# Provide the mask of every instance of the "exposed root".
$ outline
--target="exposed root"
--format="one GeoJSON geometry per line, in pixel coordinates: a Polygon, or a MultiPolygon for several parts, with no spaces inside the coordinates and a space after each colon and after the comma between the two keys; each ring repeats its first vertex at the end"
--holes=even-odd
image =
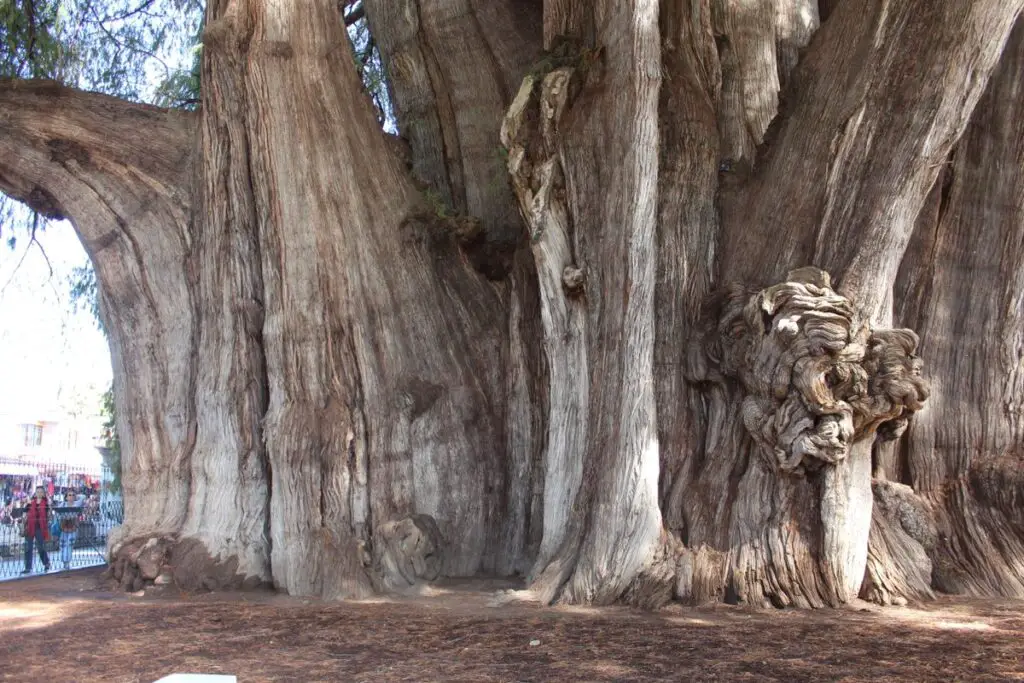
{"type": "Polygon", "coordinates": [[[921,600],[933,598],[934,594],[931,587],[933,564],[929,554],[934,550],[938,534],[931,510],[926,502],[915,495],[910,487],[892,482],[875,480],[872,486],[874,502],[867,569],[859,597],[882,605],[905,604],[908,599],[921,600]]]}
{"type": "Polygon", "coordinates": [[[200,540],[192,538],[180,539],[174,536],[152,536],[145,538],[137,538],[111,547],[110,562],[106,575],[127,592],[136,592],[152,585],[172,585],[185,591],[206,591],[252,589],[264,587],[266,583],[259,577],[249,576],[239,573],[237,559],[216,560],[200,540]]]}
{"type": "Polygon", "coordinates": [[[695,605],[724,602],[729,566],[727,554],[703,545],[695,550],[687,549],[679,558],[676,580],[675,597],[682,602],[695,605]]]}
{"type": "Polygon", "coordinates": [[[436,522],[430,515],[417,514],[410,517],[384,523],[375,538],[374,571],[381,591],[407,592],[439,577],[444,562],[444,542],[436,522]]]}

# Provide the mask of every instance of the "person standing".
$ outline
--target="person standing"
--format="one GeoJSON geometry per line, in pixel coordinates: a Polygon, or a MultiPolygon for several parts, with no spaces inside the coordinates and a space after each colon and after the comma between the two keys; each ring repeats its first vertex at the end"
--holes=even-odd
{"type": "Polygon", "coordinates": [[[22,574],[31,574],[33,561],[32,554],[34,544],[38,549],[38,553],[46,571],[50,571],[50,562],[46,551],[45,544],[49,537],[48,523],[50,514],[50,507],[44,487],[38,486],[35,490],[34,496],[24,509],[24,513],[27,517],[25,524],[25,568],[22,574]]]}
{"type": "MultiPolygon", "coordinates": [[[[64,570],[69,570],[77,536],[79,510],[73,510],[69,512],[65,510],[60,516],[60,557],[64,570]]],[[[65,497],[65,508],[74,508],[78,507],[74,494],[69,492],[65,497]]]]}

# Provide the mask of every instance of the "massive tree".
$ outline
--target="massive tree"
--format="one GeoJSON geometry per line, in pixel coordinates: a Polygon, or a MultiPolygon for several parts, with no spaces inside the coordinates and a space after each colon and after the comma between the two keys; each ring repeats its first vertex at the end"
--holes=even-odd
{"type": "Polygon", "coordinates": [[[292,594],[336,598],[407,589],[441,576],[520,575],[541,600],[658,606],[672,599],[786,606],[836,606],[859,596],[885,602],[951,592],[1024,596],[1024,518],[1020,406],[1024,231],[1024,27],[1015,28],[1024,0],[661,0],[363,0],[358,8],[325,0],[207,0],[197,111],[161,109],[38,80],[0,81],[0,189],[43,215],[72,220],[94,264],[113,361],[127,519],[109,548],[114,576],[133,586],[167,571],[184,587],[272,584],[292,594]],[[384,134],[351,55],[344,23],[359,16],[380,52],[400,137],[384,134]]]}

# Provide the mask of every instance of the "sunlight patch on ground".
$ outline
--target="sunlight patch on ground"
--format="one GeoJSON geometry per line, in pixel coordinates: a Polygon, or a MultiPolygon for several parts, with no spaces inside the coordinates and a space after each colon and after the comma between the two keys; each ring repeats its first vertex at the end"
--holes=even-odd
{"type": "Polygon", "coordinates": [[[611,613],[612,609],[605,607],[599,607],[583,605],[556,605],[553,609],[567,614],[588,615],[605,615],[611,613]]]}
{"type": "Polygon", "coordinates": [[[716,626],[721,625],[711,621],[704,619],[692,617],[665,617],[664,621],[674,624],[688,626],[716,626]]]}
{"type": "Polygon", "coordinates": [[[999,631],[1000,629],[987,621],[973,618],[971,614],[962,610],[950,610],[932,611],[908,609],[894,609],[886,611],[886,617],[919,627],[950,631],[999,631]]]}
{"type": "Polygon", "coordinates": [[[491,594],[487,603],[488,607],[500,607],[516,603],[535,604],[539,604],[538,596],[532,591],[527,589],[516,590],[510,589],[506,589],[491,594]]]}
{"type": "Polygon", "coordinates": [[[947,630],[969,630],[976,631],[995,630],[991,625],[983,622],[960,622],[938,621],[933,624],[936,628],[947,630]]]}
{"type": "Polygon", "coordinates": [[[618,678],[624,678],[636,673],[635,669],[609,660],[603,660],[592,662],[580,662],[576,664],[577,668],[600,675],[618,678]]]}
{"type": "Polygon", "coordinates": [[[27,602],[14,605],[0,605],[0,633],[17,630],[43,628],[57,623],[64,619],[68,606],[60,606],[51,603],[33,602],[27,602]]]}

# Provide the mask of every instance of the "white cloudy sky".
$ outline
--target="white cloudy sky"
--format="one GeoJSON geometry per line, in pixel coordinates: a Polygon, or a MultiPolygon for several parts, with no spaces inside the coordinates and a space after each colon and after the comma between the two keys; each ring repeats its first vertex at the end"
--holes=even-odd
{"type": "Polygon", "coordinates": [[[30,244],[23,231],[14,233],[20,238],[12,251],[6,243],[10,228],[6,226],[0,248],[0,414],[13,414],[25,419],[40,419],[63,411],[69,403],[98,403],[99,395],[109,386],[111,375],[109,354],[105,338],[96,325],[90,312],[76,309],[71,303],[69,279],[74,268],[87,263],[87,257],[72,227],[65,222],[51,224],[36,237],[42,248],[30,244]],[[44,252],[53,270],[51,274],[44,252]]]}

